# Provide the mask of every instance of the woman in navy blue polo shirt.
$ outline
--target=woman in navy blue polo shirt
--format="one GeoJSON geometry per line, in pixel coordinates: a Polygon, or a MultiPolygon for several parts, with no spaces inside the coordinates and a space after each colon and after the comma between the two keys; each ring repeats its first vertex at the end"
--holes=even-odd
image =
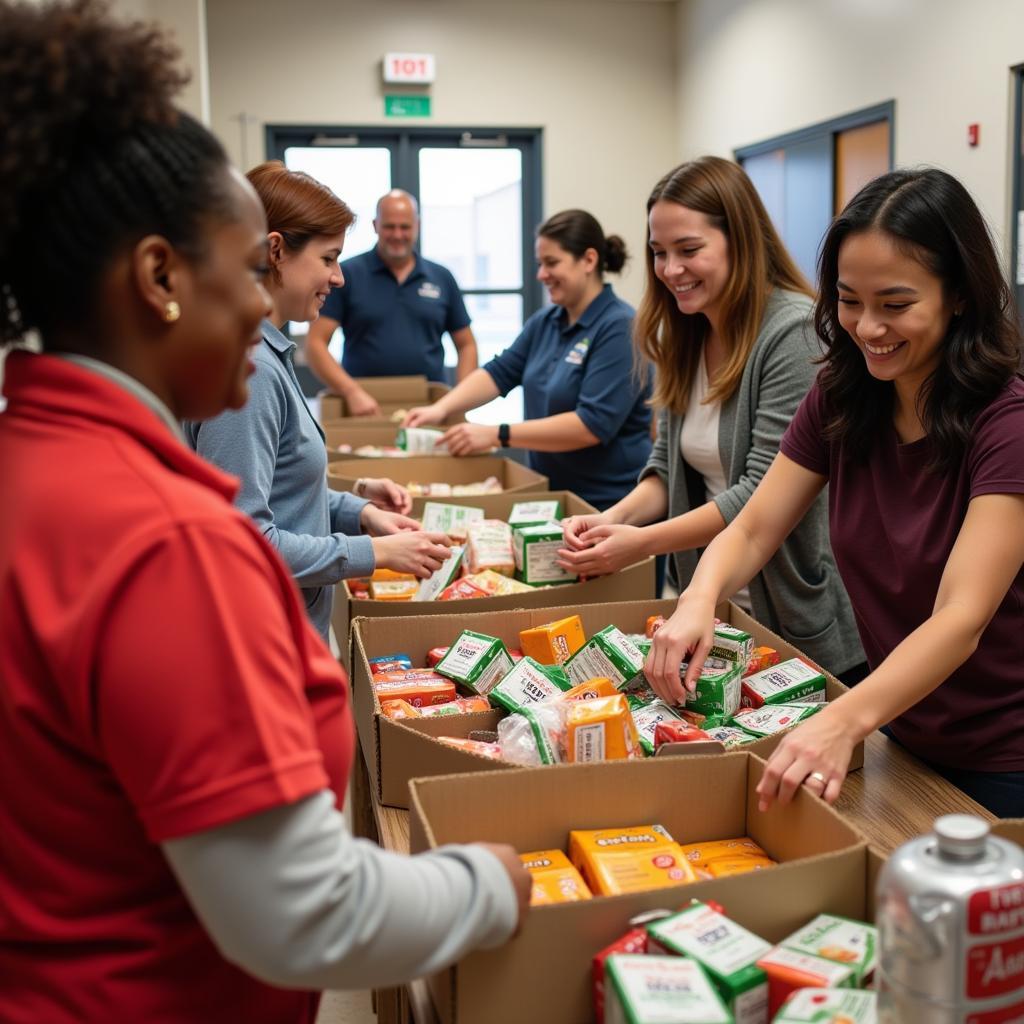
{"type": "Polygon", "coordinates": [[[534,313],[514,343],[431,406],[411,410],[406,426],[439,424],[452,415],[474,409],[523,385],[526,421],[498,426],[466,423],[451,427],[443,437],[452,455],[466,455],[486,451],[498,445],[527,449],[531,467],[548,476],[552,489],[572,491],[601,510],[617,502],[631,490],[651,451],[650,414],[646,404],[650,388],[634,374],[631,338],[633,308],[617,297],[603,278],[604,272],[620,272],[627,258],[625,243],[616,235],[606,237],[596,219],[584,210],[567,210],[550,217],[536,232],[537,277],[547,289],[553,305],[534,313]]]}

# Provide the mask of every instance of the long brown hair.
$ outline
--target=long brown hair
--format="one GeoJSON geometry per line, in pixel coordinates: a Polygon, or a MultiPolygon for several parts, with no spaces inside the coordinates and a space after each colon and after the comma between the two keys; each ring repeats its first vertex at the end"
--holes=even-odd
{"type": "MultiPolygon", "coordinates": [[[[307,174],[290,170],[279,160],[264,162],[250,170],[246,176],[256,191],[264,206],[269,231],[281,233],[287,250],[294,252],[302,250],[314,237],[339,234],[348,230],[356,218],[350,208],[324,184],[307,174]]],[[[278,279],[276,269],[273,276],[278,279]]]]}
{"type": "MultiPolygon", "coordinates": [[[[735,393],[762,323],[769,294],[775,287],[812,296],[813,291],[782,243],[753,184],[739,165],[721,157],[705,156],[674,168],[657,183],[647,202],[648,215],[657,201],[671,201],[706,215],[711,224],[728,238],[729,269],[721,299],[721,337],[726,353],[725,363],[712,381],[706,401],[724,402],[735,393]]],[[[681,314],[672,294],[655,276],[648,220],[645,291],[634,322],[634,340],[638,353],[657,368],[652,405],[680,414],[685,413],[691,385],[709,328],[706,316],[681,314]]]]}

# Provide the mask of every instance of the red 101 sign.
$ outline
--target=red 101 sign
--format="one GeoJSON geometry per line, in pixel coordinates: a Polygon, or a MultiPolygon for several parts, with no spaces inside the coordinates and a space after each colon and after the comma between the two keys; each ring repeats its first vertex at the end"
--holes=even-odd
{"type": "Polygon", "coordinates": [[[435,79],[436,68],[434,54],[406,53],[386,53],[383,60],[383,74],[385,83],[404,83],[423,84],[432,83],[435,79]]]}

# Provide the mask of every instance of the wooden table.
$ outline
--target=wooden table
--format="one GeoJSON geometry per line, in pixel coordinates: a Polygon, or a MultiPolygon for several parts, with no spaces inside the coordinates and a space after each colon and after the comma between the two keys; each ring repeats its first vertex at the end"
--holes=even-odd
{"type": "MultiPolygon", "coordinates": [[[[898,745],[876,732],[865,741],[865,767],[847,778],[836,807],[866,838],[875,850],[886,855],[908,839],[930,831],[936,817],[948,813],[970,813],[991,821],[994,817],[955,787],[923,765],[898,745]]],[[[409,812],[379,805],[370,789],[363,756],[358,756],[352,786],[355,831],[380,843],[385,849],[409,853],[409,812]],[[359,807],[372,809],[370,814],[358,815],[359,807]]],[[[439,1024],[425,984],[422,980],[402,989],[381,990],[375,993],[375,1006],[380,1024],[439,1024]]]]}

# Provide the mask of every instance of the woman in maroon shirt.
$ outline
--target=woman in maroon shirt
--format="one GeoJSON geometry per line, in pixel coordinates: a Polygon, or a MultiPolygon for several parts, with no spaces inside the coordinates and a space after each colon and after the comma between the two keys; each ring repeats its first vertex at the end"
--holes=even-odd
{"type": "Polygon", "coordinates": [[[851,599],[872,673],[859,686],[792,732],[774,753],[759,789],[763,808],[777,798],[785,803],[802,782],[832,802],[838,796],[855,743],[888,722],[890,735],[999,816],[1024,815],[1024,383],[1018,374],[1022,344],[1010,295],[982,215],[964,187],[946,173],[931,169],[888,173],[865,186],[832,225],[823,243],[815,324],[826,349],[823,368],[782,441],[779,454],[742,513],[708,548],[675,613],[657,634],[646,668],[657,691],[674,702],[695,685],[693,667],[681,681],[678,666],[688,652],[699,666],[710,646],[714,607],[761,568],[827,482],[829,489],[830,534],[836,560],[851,599]]]}

